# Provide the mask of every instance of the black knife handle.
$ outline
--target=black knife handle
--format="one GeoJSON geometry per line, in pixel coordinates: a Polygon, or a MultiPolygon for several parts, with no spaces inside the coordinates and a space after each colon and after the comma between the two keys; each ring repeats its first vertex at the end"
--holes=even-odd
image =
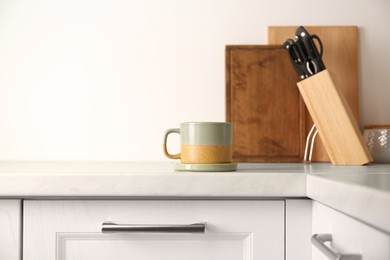
{"type": "Polygon", "coordinates": [[[301,79],[308,77],[305,67],[305,62],[304,55],[300,46],[296,44],[296,42],[295,41],[291,39],[287,39],[283,45],[283,47],[287,50],[291,63],[301,79]]]}
{"type": "Polygon", "coordinates": [[[323,48],[322,43],[320,39],[317,35],[310,35],[308,31],[301,25],[296,31],[296,36],[297,40],[296,41],[301,43],[306,61],[306,67],[310,74],[315,74],[325,69],[325,66],[322,60],[323,48]],[[313,39],[317,40],[320,47],[320,51],[318,51],[317,47],[313,39]]]}

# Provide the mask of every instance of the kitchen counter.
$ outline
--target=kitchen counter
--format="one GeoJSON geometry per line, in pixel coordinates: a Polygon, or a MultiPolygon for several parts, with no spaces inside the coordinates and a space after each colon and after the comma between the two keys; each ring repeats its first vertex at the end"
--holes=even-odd
{"type": "Polygon", "coordinates": [[[229,172],[178,172],[173,170],[175,162],[0,162],[0,196],[20,198],[55,197],[149,197],[155,198],[180,197],[217,198],[252,197],[256,198],[269,197],[307,197],[309,190],[310,196],[321,197],[325,195],[315,191],[320,187],[307,187],[307,180],[311,185],[318,184],[341,183],[345,186],[362,186],[367,189],[390,194],[390,165],[350,166],[335,166],[325,163],[315,163],[311,164],[295,163],[274,164],[270,163],[239,163],[237,171],[229,172]]]}
{"type": "MultiPolygon", "coordinates": [[[[80,198],[112,197],[162,198],[192,197],[201,198],[232,198],[287,197],[306,197],[306,164],[239,164],[238,171],[230,172],[176,172],[172,169],[176,163],[168,162],[90,162],[0,162],[0,197],[32,198],[71,197],[80,198]]],[[[318,165],[317,171],[323,171],[328,167],[318,165]]]]}
{"type": "Polygon", "coordinates": [[[367,166],[335,166],[325,163],[304,164],[300,163],[272,164],[243,163],[238,165],[238,171],[232,172],[175,172],[173,169],[175,162],[41,162],[0,162],[0,198],[41,199],[71,198],[78,199],[138,199],[184,198],[215,199],[291,198],[304,198],[308,197],[349,215],[360,219],[390,233],[390,171],[390,165],[375,164],[367,166]]]}
{"type": "Polygon", "coordinates": [[[368,224],[390,233],[390,167],[383,165],[374,165],[367,168],[367,173],[326,174],[320,175],[307,175],[307,196],[314,200],[331,207],[368,224]]]}

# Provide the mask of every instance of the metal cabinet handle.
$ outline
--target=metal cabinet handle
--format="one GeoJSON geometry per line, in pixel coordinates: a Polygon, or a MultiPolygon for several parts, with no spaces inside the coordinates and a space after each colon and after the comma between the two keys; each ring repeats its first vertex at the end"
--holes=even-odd
{"type": "Polygon", "coordinates": [[[152,232],[175,233],[204,233],[206,225],[203,222],[186,225],[150,225],[128,224],[120,224],[109,222],[104,222],[102,225],[102,232],[152,232]]]}
{"type": "Polygon", "coordinates": [[[315,234],[311,237],[311,241],[313,245],[317,248],[330,259],[333,260],[361,260],[361,255],[344,255],[334,252],[328,247],[325,244],[325,242],[331,242],[332,240],[332,235],[330,234],[315,234]]]}

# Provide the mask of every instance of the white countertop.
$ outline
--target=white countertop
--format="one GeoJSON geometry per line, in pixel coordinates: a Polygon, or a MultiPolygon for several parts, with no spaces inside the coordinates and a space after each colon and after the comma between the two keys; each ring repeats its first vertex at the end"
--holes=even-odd
{"type": "Polygon", "coordinates": [[[365,188],[383,192],[390,195],[390,184],[383,181],[388,177],[390,178],[390,165],[350,166],[335,166],[325,163],[315,163],[311,164],[295,163],[274,164],[270,163],[239,163],[237,171],[229,172],[177,172],[173,170],[175,162],[0,162],[0,197],[30,198],[45,197],[135,197],[206,197],[256,197],[307,197],[309,190],[309,196],[315,196],[315,190],[306,187],[307,174],[313,177],[308,179],[309,183],[325,182],[329,180],[351,186],[364,186],[365,188]]]}
{"type": "MultiPolygon", "coordinates": [[[[320,175],[307,175],[307,196],[312,199],[333,208],[368,224],[390,233],[390,178],[389,169],[384,172],[378,171],[369,171],[373,173],[324,174],[320,175]]],[[[382,167],[388,169],[388,165],[382,167]]]]}
{"type": "Polygon", "coordinates": [[[308,197],[384,230],[390,233],[390,175],[390,164],[386,165],[375,164],[367,166],[334,166],[324,163],[303,164],[299,163],[273,164],[243,163],[238,165],[238,170],[234,172],[174,172],[174,162],[0,162],[0,198],[43,199],[65,198],[80,199],[92,199],[96,198],[113,199],[124,198],[131,199],[190,198],[213,199],[276,198],[304,198],[308,197]]]}
{"type": "Polygon", "coordinates": [[[173,170],[175,163],[169,162],[80,162],[0,162],[0,197],[19,197],[23,198],[56,197],[141,197],[145,198],[190,197],[204,198],[271,197],[306,197],[306,176],[305,171],[306,165],[302,164],[239,164],[238,171],[230,172],[177,172],[173,170]]]}

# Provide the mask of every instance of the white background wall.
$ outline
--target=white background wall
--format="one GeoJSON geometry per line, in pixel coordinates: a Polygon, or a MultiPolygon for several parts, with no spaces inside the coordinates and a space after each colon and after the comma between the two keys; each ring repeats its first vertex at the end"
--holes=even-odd
{"type": "Polygon", "coordinates": [[[386,0],[330,0],[324,1],[302,0],[136,0],[0,0],[0,160],[165,160],[161,152],[162,136],[165,129],[178,126],[182,121],[225,121],[225,44],[267,44],[267,25],[358,25],[360,29],[360,66],[362,123],[367,124],[390,124],[390,2],[386,0]]]}

